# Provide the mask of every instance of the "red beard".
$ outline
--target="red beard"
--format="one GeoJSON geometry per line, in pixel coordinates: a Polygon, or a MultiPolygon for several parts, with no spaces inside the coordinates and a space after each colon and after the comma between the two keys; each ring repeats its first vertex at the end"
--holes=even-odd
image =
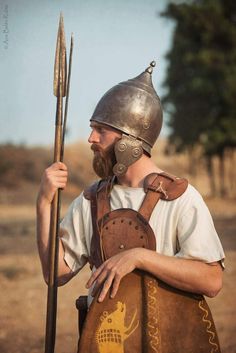
{"type": "Polygon", "coordinates": [[[92,145],[91,148],[94,152],[93,164],[93,168],[95,172],[100,178],[104,179],[110,177],[114,175],[113,170],[113,168],[116,163],[116,159],[114,150],[114,146],[116,142],[114,142],[114,143],[110,145],[105,149],[103,149],[95,144],[92,145]]]}

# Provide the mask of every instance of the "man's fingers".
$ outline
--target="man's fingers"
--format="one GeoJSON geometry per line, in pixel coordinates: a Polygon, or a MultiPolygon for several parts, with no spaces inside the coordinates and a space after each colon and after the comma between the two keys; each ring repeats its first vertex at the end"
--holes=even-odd
{"type": "Polygon", "coordinates": [[[66,187],[68,176],[67,168],[65,164],[61,162],[58,162],[53,164],[45,170],[41,182],[40,192],[43,198],[51,203],[57,189],[63,189],[66,187]]]}
{"type": "Polygon", "coordinates": [[[58,189],[62,189],[66,187],[66,183],[63,182],[59,183],[59,182],[55,184],[55,187],[58,189]]]}
{"type": "Polygon", "coordinates": [[[101,287],[101,291],[98,297],[98,302],[102,302],[107,294],[107,292],[111,289],[110,295],[113,299],[117,293],[122,277],[128,273],[132,272],[135,267],[132,262],[129,258],[128,253],[132,250],[128,250],[126,254],[118,254],[103,263],[91,276],[89,280],[86,285],[87,289],[94,285],[92,292],[93,297],[98,291],[101,287]]]}
{"type": "Polygon", "coordinates": [[[98,298],[98,301],[101,302],[103,301],[106,295],[112,284],[114,276],[113,274],[110,274],[107,279],[106,279],[104,283],[100,294],[98,298]]]}
{"type": "Polygon", "coordinates": [[[45,173],[45,177],[44,178],[45,182],[46,182],[53,187],[54,186],[58,187],[57,186],[58,183],[66,183],[68,178],[68,174],[67,171],[55,170],[47,169],[45,173]]]}
{"type": "Polygon", "coordinates": [[[55,175],[59,177],[67,177],[68,176],[68,172],[66,171],[59,170],[55,172],[55,175]]]}
{"type": "Polygon", "coordinates": [[[93,288],[91,295],[94,297],[97,293],[100,289],[101,290],[102,285],[104,282],[106,278],[105,276],[101,276],[103,277],[99,277],[99,278],[96,282],[93,288]]]}
{"type": "Polygon", "coordinates": [[[45,173],[45,176],[49,179],[53,177],[66,177],[68,176],[68,172],[66,171],[61,170],[47,169],[45,173]]]}
{"type": "Polygon", "coordinates": [[[117,291],[118,291],[121,279],[121,277],[117,275],[116,276],[113,281],[112,288],[110,296],[112,298],[114,298],[117,293],[117,291]]]}
{"type": "Polygon", "coordinates": [[[59,183],[63,183],[67,181],[67,177],[65,176],[57,176],[56,178],[55,176],[55,181],[59,183]]]}
{"type": "Polygon", "coordinates": [[[98,289],[100,289],[102,285],[106,279],[107,275],[105,272],[102,272],[98,277],[96,280],[92,293],[92,297],[93,296],[97,293],[98,289]]]}
{"type": "Polygon", "coordinates": [[[62,170],[67,171],[67,166],[62,162],[56,162],[52,164],[49,168],[53,169],[54,170],[62,170]]]}
{"type": "Polygon", "coordinates": [[[103,265],[102,265],[94,272],[93,273],[90,278],[86,284],[86,288],[90,288],[99,275],[102,271],[103,269],[103,265]]]}

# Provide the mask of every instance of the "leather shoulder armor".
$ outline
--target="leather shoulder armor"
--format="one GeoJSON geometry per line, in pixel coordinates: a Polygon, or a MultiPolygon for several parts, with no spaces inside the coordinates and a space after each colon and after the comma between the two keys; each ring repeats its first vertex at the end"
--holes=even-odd
{"type": "Polygon", "coordinates": [[[185,191],[187,189],[188,183],[187,179],[183,178],[180,178],[164,172],[160,173],[152,173],[147,176],[144,181],[144,191],[146,192],[151,191],[156,192],[161,194],[160,198],[167,201],[171,201],[176,199],[180,197],[185,191]]]}

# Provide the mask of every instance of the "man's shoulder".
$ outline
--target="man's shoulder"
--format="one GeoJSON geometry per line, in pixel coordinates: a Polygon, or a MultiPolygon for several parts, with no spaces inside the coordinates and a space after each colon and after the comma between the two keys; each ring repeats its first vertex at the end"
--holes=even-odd
{"type": "Polygon", "coordinates": [[[189,183],[185,193],[187,197],[188,196],[193,197],[199,199],[203,200],[202,199],[202,196],[198,190],[190,183],[189,183]]]}
{"type": "Polygon", "coordinates": [[[181,196],[178,201],[179,201],[179,206],[185,209],[191,209],[192,207],[198,209],[206,206],[205,201],[204,201],[202,196],[198,190],[191,184],[189,183],[185,191],[181,196]]]}
{"type": "Polygon", "coordinates": [[[163,172],[159,174],[162,175],[167,178],[172,179],[173,183],[173,187],[178,189],[179,187],[180,189],[180,195],[179,195],[182,199],[187,198],[191,198],[196,199],[203,200],[202,196],[198,190],[190,183],[186,177],[178,175],[175,175],[171,173],[164,171],[163,172]]]}

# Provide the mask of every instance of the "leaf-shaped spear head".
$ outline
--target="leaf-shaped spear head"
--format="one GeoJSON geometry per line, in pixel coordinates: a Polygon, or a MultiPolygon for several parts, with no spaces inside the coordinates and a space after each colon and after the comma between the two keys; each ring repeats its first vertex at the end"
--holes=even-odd
{"type": "Polygon", "coordinates": [[[64,97],[66,96],[66,82],[67,74],[66,53],[66,45],[65,38],[64,23],[62,14],[60,14],[59,26],[58,30],[57,39],[56,51],[55,55],[54,74],[54,86],[53,84],[54,92],[55,97],[59,97],[61,91],[61,96],[64,97]]]}

